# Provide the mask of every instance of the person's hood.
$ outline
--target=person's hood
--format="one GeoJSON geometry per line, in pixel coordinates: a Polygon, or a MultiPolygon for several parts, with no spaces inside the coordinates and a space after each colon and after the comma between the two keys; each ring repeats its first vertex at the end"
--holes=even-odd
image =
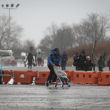
{"type": "Polygon", "coordinates": [[[80,52],[83,54],[85,54],[85,50],[84,49],[80,52]]]}
{"type": "MultiPolygon", "coordinates": [[[[51,51],[52,54],[54,54],[54,49],[55,49],[54,47],[51,51]]],[[[60,50],[58,54],[62,54],[60,52],[60,50]]]]}
{"type": "Polygon", "coordinates": [[[54,54],[54,49],[55,49],[54,47],[51,51],[52,54],[54,54]]]}

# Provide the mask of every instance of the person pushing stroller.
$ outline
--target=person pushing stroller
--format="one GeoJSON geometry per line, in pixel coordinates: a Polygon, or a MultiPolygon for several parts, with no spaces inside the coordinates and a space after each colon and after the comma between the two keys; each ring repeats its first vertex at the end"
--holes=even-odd
{"type": "Polygon", "coordinates": [[[62,56],[58,48],[54,48],[53,50],[52,48],[50,55],[48,57],[48,67],[50,71],[50,73],[46,82],[45,83],[48,88],[49,84],[51,84],[52,76],[53,76],[53,74],[56,81],[57,77],[54,71],[53,66],[58,66],[56,67],[61,66],[61,56],[62,56]]]}

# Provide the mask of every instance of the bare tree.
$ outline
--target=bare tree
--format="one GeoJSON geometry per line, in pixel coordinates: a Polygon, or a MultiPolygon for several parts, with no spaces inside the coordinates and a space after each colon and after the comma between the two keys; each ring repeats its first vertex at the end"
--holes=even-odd
{"type": "Polygon", "coordinates": [[[73,25],[73,29],[77,38],[77,41],[79,45],[88,44],[93,43],[96,39],[99,43],[101,41],[105,41],[107,37],[107,34],[110,28],[109,22],[109,18],[106,16],[95,13],[91,13],[93,14],[88,14],[88,16],[85,20],[84,18],[81,23],[77,25],[73,25]]]}
{"type": "Polygon", "coordinates": [[[49,51],[50,53],[50,49],[55,48],[55,47],[59,48],[62,53],[63,51],[73,47],[75,44],[75,36],[73,31],[71,27],[72,26],[70,26],[66,24],[62,24],[60,28],[59,28],[54,24],[53,24],[48,28],[47,28],[44,39],[42,39],[38,47],[40,48],[48,54],[49,51]]]}
{"type": "Polygon", "coordinates": [[[10,48],[11,49],[15,44],[15,42],[19,42],[20,37],[22,37],[22,34],[23,28],[15,23],[15,21],[14,23],[11,17],[10,20],[11,27],[10,28],[10,32],[9,31],[9,20],[7,16],[3,15],[4,16],[0,16],[0,47],[5,49],[9,49],[10,48]],[[10,34],[10,35],[9,37],[9,32],[10,34]]]}

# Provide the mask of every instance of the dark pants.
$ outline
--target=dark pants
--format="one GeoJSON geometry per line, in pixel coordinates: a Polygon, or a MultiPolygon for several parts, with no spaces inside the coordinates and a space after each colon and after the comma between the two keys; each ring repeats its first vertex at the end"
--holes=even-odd
{"type": "Polygon", "coordinates": [[[95,65],[97,64],[94,64],[93,67],[93,71],[95,71],[95,65]]]}
{"type": "Polygon", "coordinates": [[[32,69],[32,62],[29,62],[28,64],[28,68],[32,69]]]}
{"type": "Polygon", "coordinates": [[[31,68],[32,70],[32,60],[28,60],[28,68],[31,68]]]}
{"type": "Polygon", "coordinates": [[[99,67],[99,71],[103,72],[101,71],[103,71],[103,67],[99,67]]]}
{"type": "Polygon", "coordinates": [[[50,71],[50,73],[48,77],[47,81],[51,81],[52,80],[52,76],[55,74],[54,71],[53,66],[49,65],[48,66],[48,67],[50,71]]]}
{"type": "Polygon", "coordinates": [[[38,60],[37,58],[38,66],[41,66],[41,61],[43,60],[39,58],[38,60]]]}
{"type": "Polygon", "coordinates": [[[62,70],[66,70],[66,66],[62,66],[62,70]]]}
{"type": "MultiPolygon", "coordinates": [[[[0,76],[0,84],[2,84],[2,76],[0,76]]],[[[4,74],[4,73],[0,68],[0,74],[4,74]]]]}

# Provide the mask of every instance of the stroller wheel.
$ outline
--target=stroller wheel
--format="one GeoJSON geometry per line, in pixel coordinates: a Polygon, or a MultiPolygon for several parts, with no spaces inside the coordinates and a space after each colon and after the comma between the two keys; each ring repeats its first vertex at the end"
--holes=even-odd
{"type": "Polygon", "coordinates": [[[55,84],[54,87],[57,87],[57,84],[55,84]]]}
{"type": "Polygon", "coordinates": [[[70,83],[69,85],[68,83],[68,87],[71,87],[70,83]]]}
{"type": "Polygon", "coordinates": [[[64,85],[61,85],[61,87],[64,87],[64,85]]]}

